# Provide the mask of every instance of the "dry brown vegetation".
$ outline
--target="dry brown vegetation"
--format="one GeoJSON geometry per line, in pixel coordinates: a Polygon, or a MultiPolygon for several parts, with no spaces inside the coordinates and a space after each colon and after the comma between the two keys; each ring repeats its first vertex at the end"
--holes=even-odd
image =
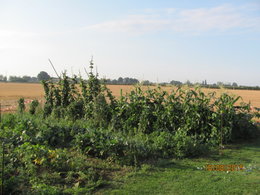
{"type": "Polygon", "coordinates": [[[25,98],[26,100],[35,99],[39,99],[37,100],[43,99],[44,95],[44,93],[43,88],[41,84],[17,83],[0,83],[0,102],[2,107],[2,111],[12,111],[17,109],[15,107],[17,103],[17,100],[21,97],[25,98]]]}
{"type": "MultiPolygon", "coordinates": [[[[41,84],[37,84],[17,83],[0,83],[0,104],[1,102],[3,108],[12,106],[16,105],[17,100],[21,97],[25,98],[26,100],[33,99],[43,100],[44,97],[44,93],[43,88],[41,84]]],[[[252,90],[237,90],[217,89],[201,89],[206,93],[215,91],[218,95],[224,92],[238,96],[241,96],[243,101],[247,103],[250,102],[253,107],[257,107],[260,108],[260,91],[252,90]]],[[[121,88],[123,93],[129,92],[133,87],[134,86],[124,85],[108,85],[108,86],[116,97],[120,96],[121,90],[121,88]]],[[[161,87],[165,90],[170,92],[173,88],[171,87],[161,87]]],[[[143,88],[147,88],[149,87],[145,87],[143,88]]],[[[155,87],[151,87],[149,88],[153,88],[155,87]]]]}

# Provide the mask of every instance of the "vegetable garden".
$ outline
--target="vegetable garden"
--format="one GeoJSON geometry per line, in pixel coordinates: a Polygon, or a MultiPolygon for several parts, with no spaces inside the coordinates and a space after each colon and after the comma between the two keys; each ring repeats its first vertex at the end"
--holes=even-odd
{"type": "Polygon", "coordinates": [[[143,90],[140,85],[125,95],[121,94],[120,98],[115,98],[110,90],[98,79],[98,75],[93,73],[93,62],[91,61],[88,81],[76,76],[69,78],[64,72],[58,83],[54,83],[50,80],[42,82],[45,93],[45,102],[42,108],[36,99],[32,102],[27,113],[22,97],[19,101],[19,113],[3,115],[0,125],[0,137],[3,144],[2,148],[3,154],[1,158],[2,166],[2,191],[9,194],[83,194],[90,193],[107,184],[109,180],[105,171],[124,165],[138,167],[144,162],[153,161],[159,158],[190,158],[208,153],[211,149],[240,140],[254,138],[257,133],[257,127],[252,120],[253,117],[259,117],[259,113],[251,113],[249,104],[242,103],[239,107],[234,105],[240,98],[223,93],[219,98],[215,93],[204,94],[200,89],[189,89],[179,88],[169,93],[159,88],[143,90]]]}

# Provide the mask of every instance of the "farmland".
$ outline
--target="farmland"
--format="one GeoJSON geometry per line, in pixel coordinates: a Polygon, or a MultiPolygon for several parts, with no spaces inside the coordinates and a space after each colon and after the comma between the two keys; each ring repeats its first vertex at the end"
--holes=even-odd
{"type": "MultiPolygon", "coordinates": [[[[43,100],[44,98],[44,92],[43,88],[41,84],[18,83],[0,83],[0,103],[2,104],[3,108],[17,105],[17,100],[21,97],[22,97],[29,100],[34,99],[43,100]]],[[[233,94],[237,96],[241,96],[243,101],[248,103],[249,101],[253,107],[257,107],[260,108],[260,91],[258,90],[238,90],[216,89],[202,89],[202,91],[206,93],[213,92],[215,91],[218,94],[225,92],[229,94],[233,94]]],[[[117,98],[118,96],[119,98],[121,89],[122,89],[123,93],[128,92],[135,87],[128,85],[108,85],[108,87],[117,98]]],[[[172,87],[161,87],[165,90],[169,92],[174,88],[172,87]]],[[[152,86],[149,88],[156,88],[152,86]]],[[[13,110],[15,110],[15,107],[13,107],[13,110]]],[[[144,88],[148,88],[149,87],[142,87],[144,88]]]]}

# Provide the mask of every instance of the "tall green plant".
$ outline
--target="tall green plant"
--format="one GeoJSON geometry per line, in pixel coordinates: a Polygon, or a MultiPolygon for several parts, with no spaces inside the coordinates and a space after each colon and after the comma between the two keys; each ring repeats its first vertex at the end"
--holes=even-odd
{"type": "Polygon", "coordinates": [[[29,112],[30,114],[34,115],[38,106],[39,106],[39,101],[37,100],[33,100],[30,105],[29,112]]]}
{"type": "MultiPolygon", "coordinates": [[[[234,97],[227,94],[223,94],[218,98],[215,93],[206,94],[198,88],[193,89],[189,88],[180,88],[167,92],[159,87],[143,91],[142,87],[137,85],[134,89],[124,95],[121,90],[121,95],[118,99],[114,97],[111,91],[103,84],[99,81],[98,74],[93,73],[94,64],[92,59],[89,67],[88,80],[84,80],[82,77],[78,77],[69,78],[64,72],[59,82],[55,84],[49,81],[43,82],[45,93],[46,102],[44,108],[44,112],[46,116],[52,114],[53,117],[62,118],[67,118],[73,120],[84,118],[97,127],[109,127],[114,131],[120,131],[126,134],[132,134],[141,133],[149,135],[156,131],[163,132],[169,132],[174,135],[183,130],[182,135],[190,136],[197,143],[206,143],[223,144],[232,140],[232,135],[235,131],[234,128],[238,126],[239,117],[241,114],[235,109],[235,105],[240,97],[234,97]]],[[[242,120],[247,120],[244,116],[242,120]]],[[[241,112],[245,113],[245,109],[241,112]]]]}
{"type": "Polygon", "coordinates": [[[19,113],[23,113],[25,110],[25,105],[24,98],[20,98],[18,101],[18,111],[19,113]]]}

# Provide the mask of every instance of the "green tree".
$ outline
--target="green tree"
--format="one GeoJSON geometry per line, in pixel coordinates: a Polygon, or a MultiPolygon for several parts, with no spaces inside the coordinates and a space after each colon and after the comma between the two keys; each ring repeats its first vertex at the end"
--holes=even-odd
{"type": "Polygon", "coordinates": [[[232,85],[232,87],[238,87],[238,84],[235,82],[233,82],[232,85]]]}
{"type": "Polygon", "coordinates": [[[49,80],[51,78],[49,74],[47,72],[43,71],[41,71],[37,76],[38,80],[40,81],[45,80],[49,80]]]}
{"type": "Polygon", "coordinates": [[[180,86],[178,85],[182,85],[182,82],[173,80],[170,82],[170,84],[180,86]]]}
{"type": "Polygon", "coordinates": [[[6,82],[7,81],[7,77],[2,75],[0,75],[0,82],[6,82]]]}

